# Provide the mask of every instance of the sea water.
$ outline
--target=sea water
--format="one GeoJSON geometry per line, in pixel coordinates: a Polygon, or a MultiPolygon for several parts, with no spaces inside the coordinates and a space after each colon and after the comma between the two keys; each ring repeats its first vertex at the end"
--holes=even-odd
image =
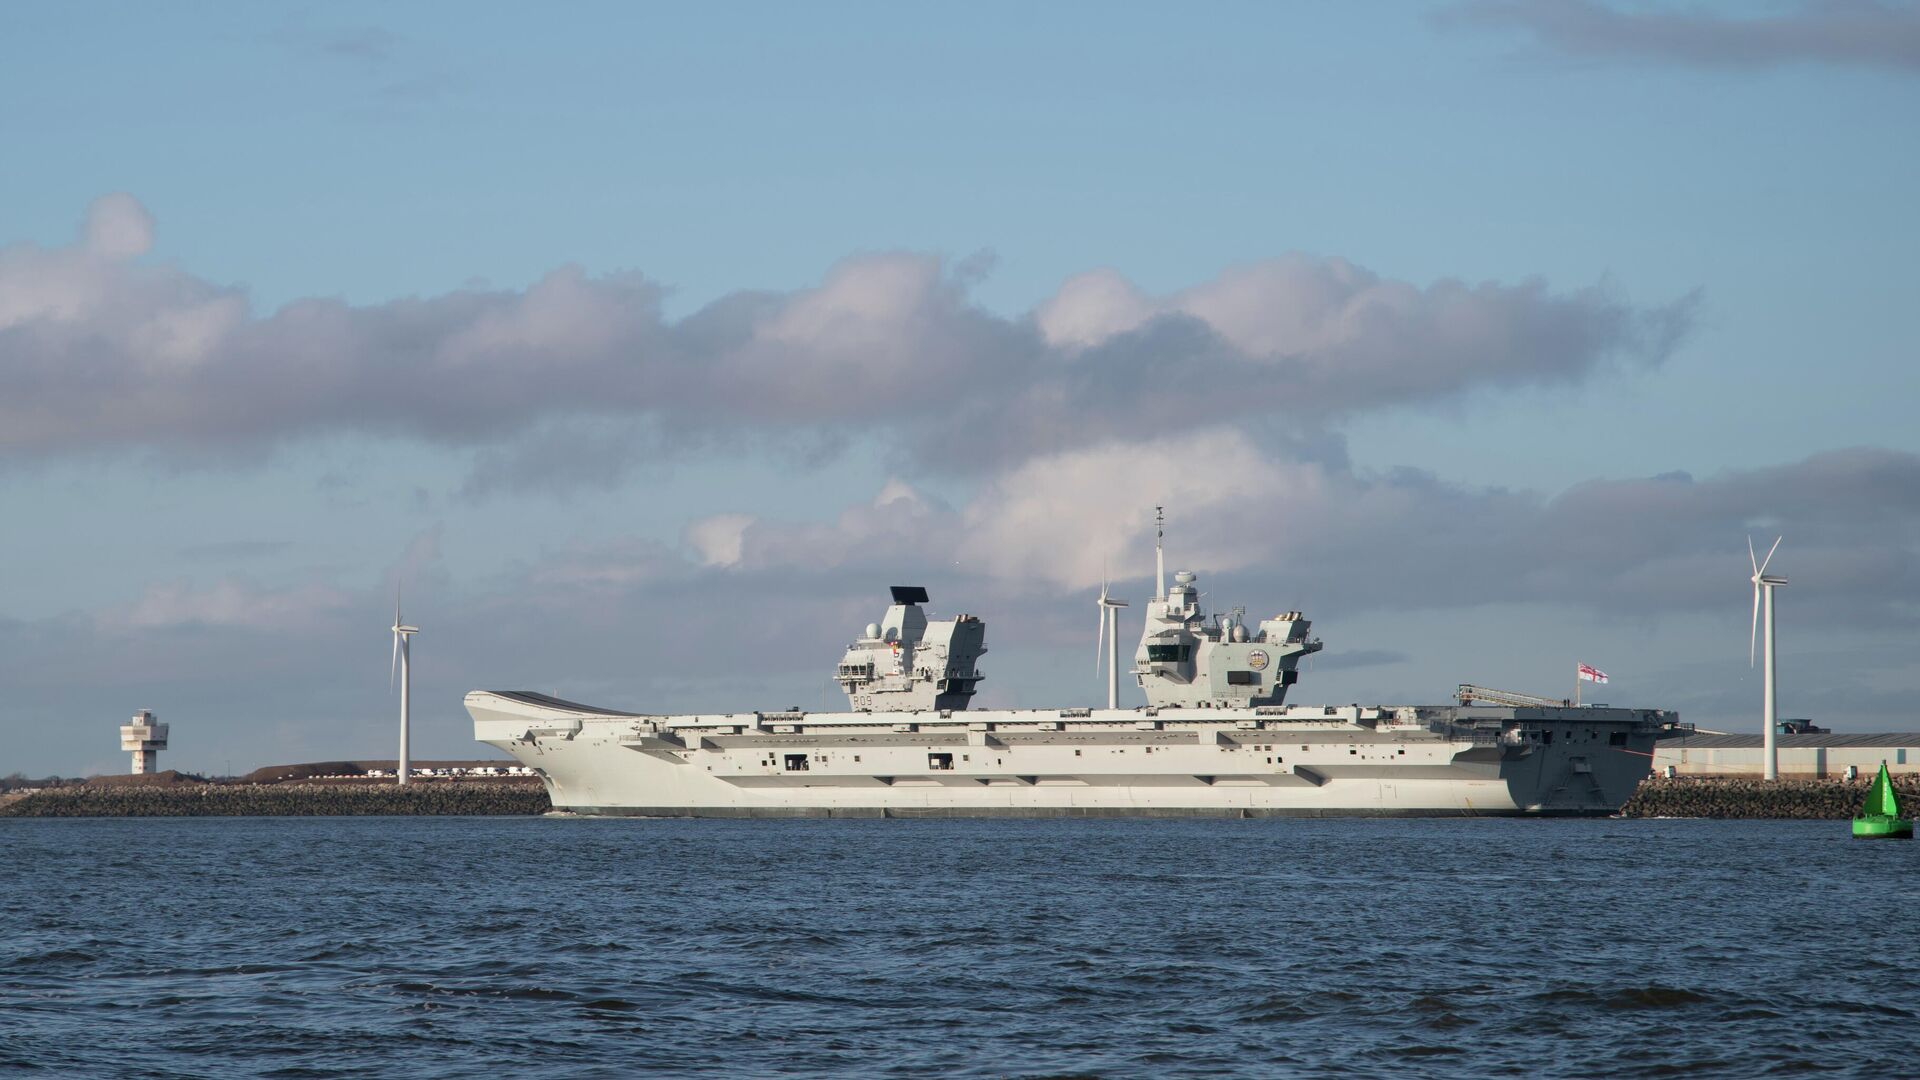
{"type": "Polygon", "coordinates": [[[63,1075],[233,1076],[720,1075],[1035,1076],[1328,1075],[1382,1076],[1778,1074],[1913,1075],[1920,1070],[1920,844],[1853,842],[1844,822],[1472,820],[727,821],[433,818],[0,820],[0,1068],[63,1075]]]}

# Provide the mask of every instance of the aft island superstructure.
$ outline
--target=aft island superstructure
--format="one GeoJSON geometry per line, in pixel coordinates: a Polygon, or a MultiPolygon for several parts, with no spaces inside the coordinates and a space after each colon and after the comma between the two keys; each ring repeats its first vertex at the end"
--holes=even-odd
{"type": "Polygon", "coordinates": [[[847,648],[834,673],[850,704],[841,712],[772,711],[671,715],[605,710],[526,691],[473,691],[465,698],[477,739],[503,749],[543,777],[555,810],[590,815],[673,816],[1246,816],[1608,814],[1618,810],[1649,771],[1655,740],[1678,720],[1668,711],[1566,706],[1287,705],[1300,660],[1323,647],[1297,610],[1249,625],[1240,611],[1208,617],[1193,573],[1181,571],[1168,588],[1161,561],[1132,672],[1147,701],[1142,707],[969,710],[986,650],[984,622],[969,613],[931,622],[923,587],[894,587],[891,606],[847,648]]]}

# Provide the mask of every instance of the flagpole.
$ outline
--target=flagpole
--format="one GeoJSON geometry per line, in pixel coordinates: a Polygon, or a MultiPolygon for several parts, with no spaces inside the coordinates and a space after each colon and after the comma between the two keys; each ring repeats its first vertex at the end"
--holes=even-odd
{"type": "Polygon", "coordinates": [[[1576,708],[1580,706],[1581,692],[1581,672],[1577,661],[1576,668],[1575,691],[1573,702],[1576,708]]]}

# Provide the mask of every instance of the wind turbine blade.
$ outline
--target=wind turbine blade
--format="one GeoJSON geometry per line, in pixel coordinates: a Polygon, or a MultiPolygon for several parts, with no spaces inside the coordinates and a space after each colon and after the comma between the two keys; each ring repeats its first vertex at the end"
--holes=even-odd
{"type": "Polygon", "coordinates": [[[1096,676],[1103,670],[1104,643],[1108,616],[1106,607],[1103,605],[1098,608],[1099,616],[1099,630],[1096,640],[1096,676]]]}
{"type": "Polygon", "coordinates": [[[1750,668],[1754,666],[1757,648],[1757,623],[1760,601],[1760,585],[1756,581],[1753,591],[1753,610],[1750,631],[1750,668]]]}
{"type": "Polygon", "coordinates": [[[1757,576],[1760,572],[1758,560],[1753,545],[1751,536],[1749,534],[1748,539],[1750,562],[1753,573],[1757,576]]]}
{"type": "Polygon", "coordinates": [[[1769,550],[1768,554],[1761,562],[1759,568],[1756,572],[1763,575],[1773,555],[1779,546],[1783,537],[1777,537],[1775,542],[1769,550]]]}

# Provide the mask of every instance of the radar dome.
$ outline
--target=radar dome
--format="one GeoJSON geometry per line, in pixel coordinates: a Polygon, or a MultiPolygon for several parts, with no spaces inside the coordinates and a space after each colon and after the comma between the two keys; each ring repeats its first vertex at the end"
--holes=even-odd
{"type": "Polygon", "coordinates": [[[864,637],[868,639],[877,639],[880,634],[880,626],[876,623],[869,623],[865,628],[865,632],[864,637]]]}
{"type": "Polygon", "coordinates": [[[1197,578],[1196,574],[1191,571],[1183,570],[1176,573],[1175,578],[1176,583],[1183,585],[1191,585],[1197,578]]]}

